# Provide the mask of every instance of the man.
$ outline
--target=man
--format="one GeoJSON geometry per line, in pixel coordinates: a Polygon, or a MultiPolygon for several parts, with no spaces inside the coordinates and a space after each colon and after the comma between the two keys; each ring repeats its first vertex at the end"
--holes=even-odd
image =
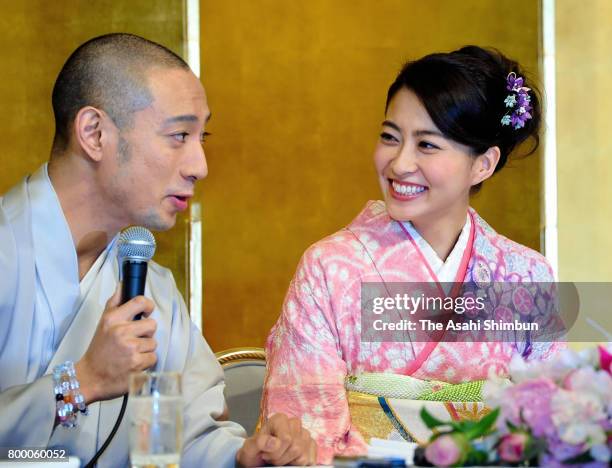
{"type": "MultiPolygon", "coordinates": [[[[190,320],[170,272],[151,261],[145,294],[120,306],[116,238],[118,231],[129,225],[141,225],[157,231],[172,228],[178,211],[185,210],[196,181],[208,175],[201,141],[210,114],[203,86],[181,58],[159,45],[133,35],[113,34],[91,39],[73,53],[60,72],[52,94],[56,132],[49,162],[0,199],[0,447],[65,447],[85,463],[90,460],[105,441],[118,416],[122,396],[127,390],[129,373],[146,369],[182,371],[185,404],[183,467],[255,466],[265,464],[309,464],[315,461],[316,446],[299,421],[278,414],[264,422],[258,434],[245,440],[241,426],[224,420],[223,373],[212,352],[190,320]],[[76,377],[90,414],[79,415],[75,429],[57,423],[52,370],[67,359],[75,362],[76,377]],[[133,318],[144,311],[144,319],[134,322],[133,318]]],[[[125,466],[128,462],[127,424],[124,419],[114,439],[98,461],[98,466],[125,466]]]]}

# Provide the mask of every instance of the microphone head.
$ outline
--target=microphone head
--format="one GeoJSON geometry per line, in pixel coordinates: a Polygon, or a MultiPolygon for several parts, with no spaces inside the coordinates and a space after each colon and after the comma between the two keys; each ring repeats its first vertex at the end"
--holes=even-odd
{"type": "Polygon", "coordinates": [[[146,228],[139,226],[132,226],[122,231],[118,240],[118,251],[119,257],[123,260],[143,261],[148,262],[154,255],[156,247],[156,243],[153,234],[146,228]]]}

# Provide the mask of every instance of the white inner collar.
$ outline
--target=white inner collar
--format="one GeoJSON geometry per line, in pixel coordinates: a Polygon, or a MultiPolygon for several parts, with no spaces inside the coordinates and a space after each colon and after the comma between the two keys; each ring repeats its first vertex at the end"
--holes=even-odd
{"type": "Polygon", "coordinates": [[[450,283],[455,281],[465,249],[467,248],[471,226],[471,218],[467,213],[465,224],[452,250],[445,261],[441,259],[427,241],[423,238],[409,221],[402,223],[413,239],[428,263],[433,272],[437,277],[439,282],[446,283],[450,283]]]}

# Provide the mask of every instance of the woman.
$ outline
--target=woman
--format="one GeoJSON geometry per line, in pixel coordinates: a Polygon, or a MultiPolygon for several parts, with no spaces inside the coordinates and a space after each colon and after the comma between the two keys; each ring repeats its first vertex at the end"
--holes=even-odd
{"type": "MultiPolygon", "coordinates": [[[[490,374],[507,375],[509,361],[516,353],[531,359],[548,357],[556,347],[546,343],[493,341],[484,338],[454,342],[427,339],[417,332],[404,334],[405,341],[363,340],[361,305],[363,282],[431,284],[443,297],[460,294],[441,283],[478,284],[494,297],[493,284],[523,283],[538,284],[543,288],[529,289],[528,297],[537,310],[554,274],[543,256],[496,233],[469,205],[469,197],[483,182],[503,167],[515,146],[531,137],[537,145],[541,106],[537,95],[525,81],[517,64],[495,51],[469,46],[451,53],[432,54],[405,65],[387,93],[386,116],[373,158],[385,202],[369,202],[349,226],[311,246],[304,254],[287,294],[281,315],[267,342],[269,372],[266,380],[262,408],[264,416],[280,411],[300,417],[319,444],[319,462],[327,463],[336,455],[364,454],[370,437],[399,438],[421,441],[429,436],[418,415],[423,405],[441,418],[477,418],[482,415],[481,384],[490,374]]],[[[500,299],[491,299],[490,318],[502,320],[517,310],[500,299]]]]}

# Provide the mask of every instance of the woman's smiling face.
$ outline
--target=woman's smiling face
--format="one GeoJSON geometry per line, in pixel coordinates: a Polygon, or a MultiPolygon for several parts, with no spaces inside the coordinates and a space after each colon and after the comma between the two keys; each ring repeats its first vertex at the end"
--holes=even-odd
{"type": "Polygon", "coordinates": [[[454,218],[465,215],[469,202],[470,189],[476,182],[478,172],[474,166],[475,159],[468,147],[460,144],[444,136],[432,121],[424,106],[414,92],[406,88],[401,88],[389,103],[385,120],[382,125],[382,132],[374,153],[374,161],[389,215],[399,221],[427,222],[450,216],[454,218]]]}

